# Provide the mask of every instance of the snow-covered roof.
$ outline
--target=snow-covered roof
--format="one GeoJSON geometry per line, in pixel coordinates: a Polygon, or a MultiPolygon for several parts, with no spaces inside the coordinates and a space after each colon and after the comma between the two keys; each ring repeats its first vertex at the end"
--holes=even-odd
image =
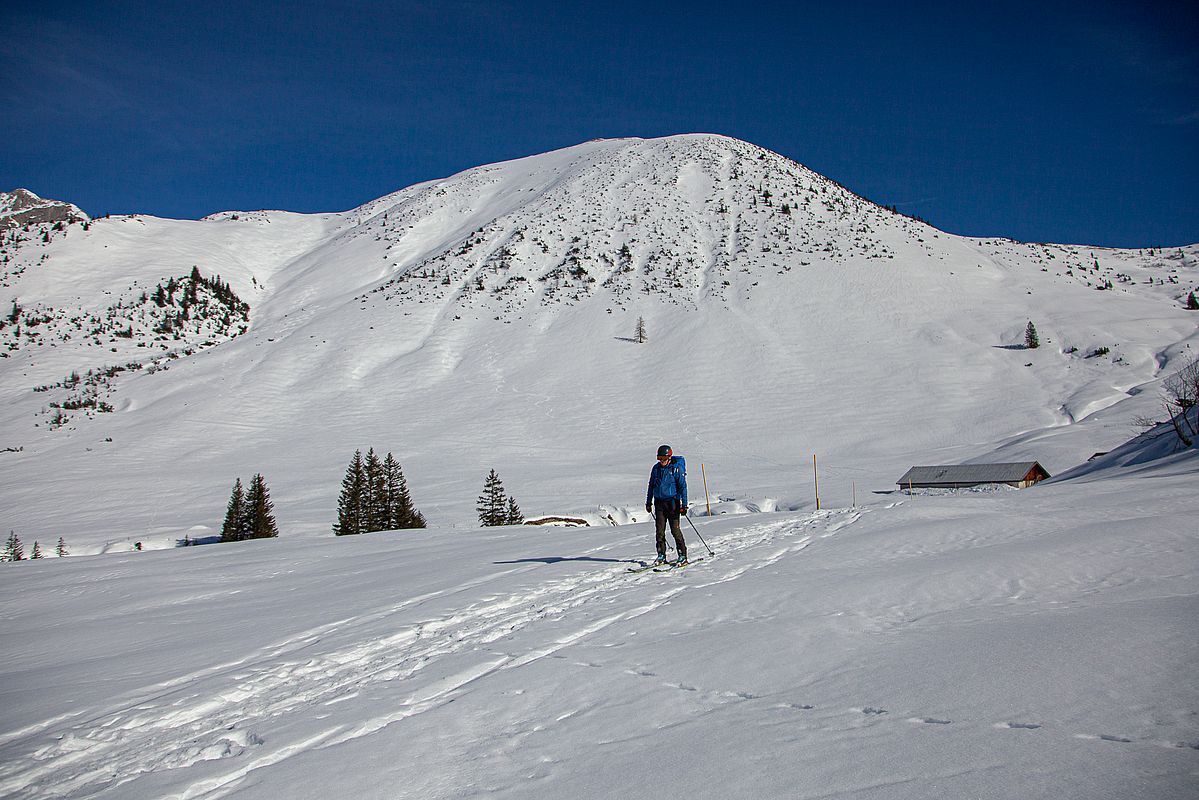
{"type": "Polygon", "coordinates": [[[1048,476],[1047,472],[1037,461],[1025,462],[927,466],[915,466],[909,469],[896,483],[900,485],[953,484],[970,485],[988,483],[1005,483],[1023,481],[1033,468],[1038,468],[1048,476]]]}

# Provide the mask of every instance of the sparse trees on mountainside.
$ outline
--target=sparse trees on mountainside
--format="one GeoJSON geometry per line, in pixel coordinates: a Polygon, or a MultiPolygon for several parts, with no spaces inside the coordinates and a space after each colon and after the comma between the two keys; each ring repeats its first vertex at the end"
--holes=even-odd
{"type": "Polygon", "coordinates": [[[10,530],[10,535],[6,541],[5,547],[2,553],[0,553],[0,561],[4,561],[8,562],[25,560],[23,545],[19,538],[14,531],[10,530]]]}
{"type": "Polygon", "coordinates": [[[269,496],[269,490],[262,475],[257,473],[252,479],[248,490],[244,490],[240,478],[236,479],[231,495],[221,533],[220,542],[228,542],[264,538],[276,538],[279,534],[273,512],[273,504],[269,496]]]}
{"type": "Polygon", "coordinates": [[[1025,346],[1030,349],[1034,349],[1039,348],[1040,344],[1038,333],[1032,321],[1029,321],[1026,328],[1025,335],[1025,346]]]}
{"type": "Polygon", "coordinates": [[[338,518],[333,528],[336,535],[352,535],[377,531],[418,528],[426,528],[426,520],[414,507],[400,464],[390,452],[381,461],[372,447],[364,459],[360,450],[356,451],[347,469],[338,503],[338,518]]]}
{"type": "Polygon", "coordinates": [[[478,498],[476,507],[481,525],[486,527],[523,524],[524,519],[514,498],[507,496],[497,473],[492,469],[485,480],[483,492],[478,498]]]}

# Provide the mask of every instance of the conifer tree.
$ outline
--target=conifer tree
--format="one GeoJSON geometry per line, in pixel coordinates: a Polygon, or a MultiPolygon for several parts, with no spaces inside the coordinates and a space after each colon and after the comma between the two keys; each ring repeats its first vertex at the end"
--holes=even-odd
{"type": "Polygon", "coordinates": [[[491,469],[485,481],[483,493],[478,497],[476,506],[480,523],[484,527],[505,525],[507,517],[506,498],[502,483],[494,469],[491,469]]]}
{"type": "Polygon", "coordinates": [[[507,502],[505,525],[518,525],[523,524],[524,518],[514,498],[509,496],[507,502]]]}
{"type": "Polygon", "coordinates": [[[241,481],[237,478],[231,494],[220,537],[220,542],[228,542],[239,541],[245,538],[247,517],[245,497],[241,481]]]}
{"type": "Polygon", "coordinates": [[[389,521],[389,500],[386,479],[382,463],[374,450],[370,447],[364,463],[366,482],[366,494],[364,500],[364,517],[363,528],[364,532],[373,532],[387,529],[389,521]]]}
{"type": "Polygon", "coordinates": [[[1188,296],[1186,308],[1190,310],[1199,310],[1199,299],[1197,299],[1194,290],[1188,294],[1188,296]]]}
{"type": "Polygon", "coordinates": [[[642,343],[646,342],[648,338],[645,322],[643,317],[638,317],[635,329],[635,334],[634,338],[637,343],[642,343]]]}
{"type": "Polygon", "coordinates": [[[1030,349],[1035,349],[1040,346],[1039,339],[1036,329],[1032,321],[1029,321],[1025,332],[1025,346],[1030,349]]]}
{"type": "Polygon", "coordinates": [[[390,451],[383,463],[385,490],[387,496],[388,520],[387,529],[391,530],[426,527],[424,516],[414,509],[408,488],[400,466],[390,451]]]}
{"type": "Polygon", "coordinates": [[[64,538],[60,536],[56,548],[56,555],[59,557],[64,557],[70,554],[69,553],[64,538]]]}
{"type": "Polygon", "coordinates": [[[250,525],[247,538],[256,539],[278,537],[279,533],[273,514],[273,505],[269,496],[269,490],[262,475],[257,473],[251,481],[250,487],[246,495],[245,504],[249,512],[250,525]]]}
{"type": "Polygon", "coordinates": [[[367,491],[365,471],[361,451],[356,450],[342,483],[342,489],[338,503],[338,520],[333,529],[336,535],[355,535],[363,532],[364,500],[367,491]]]}
{"type": "Polygon", "coordinates": [[[14,531],[10,530],[10,535],[7,540],[2,556],[0,560],[7,561],[18,561],[25,559],[23,546],[19,538],[14,531]]]}
{"type": "Polygon", "coordinates": [[[31,559],[42,559],[43,555],[38,541],[36,539],[30,556],[31,559]]]}

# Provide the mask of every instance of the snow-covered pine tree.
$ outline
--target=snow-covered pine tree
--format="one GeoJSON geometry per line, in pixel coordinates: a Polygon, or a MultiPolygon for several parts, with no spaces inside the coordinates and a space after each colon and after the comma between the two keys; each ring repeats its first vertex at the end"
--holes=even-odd
{"type": "Polygon", "coordinates": [[[60,536],[56,548],[56,556],[60,557],[64,557],[70,554],[69,553],[64,538],[60,536]]]}
{"type": "Polygon", "coordinates": [[[42,559],[43,555],[38,541],[36,539],[29,559],[42,559]]]}
{"type": "Polygon", "coordinates": [[[344,477],[338,503],[338,519],[332,530],[337,535],[355,535],[363,532],[364,500],[367,491],[365,470],[361,450],[356,450],[344,477]]]}
{"type": "Polygon", "coordinates": [[[250,519],[250,528],[248,538],[254,539],[278,537],[279,533],[273,514],[273,505],[269,496],[269,490],[262,475],[257,473],[251,481],[250,487],[246,495],[246,506],[249,511],[250,519]]]}
{"type": "Polygon", "coordinates": [[[19,561],[25,559],[23,546],[19,538],[12,529],[6,542],[4,551],[0,556],[0,560],[5,561],[19,561]]]}
{"type": "Polygon", "coordinates": [[[219,541],[224,542],[240,541],[243,537],[243,522],[246,517],[245,496],[241,480],[237,478],[231,494],[223,524],[219,541]]]}
{"type": "Polygon", "coordinates": [[[365,533],[388,529],[389,502],[386,479],[382,463],[374,450],[370,448],[364,462],[366,481],[366,495],[364,499],[365,516],[363,526],[365,533]]]}
{"type": "Polygon", "coordinates": [[[426,527],[424,516],[414,509],[411,498],[401,467],[389,451],[383,463],[384,479],[388,501],[388,524],[387,529],[391,530],[426,527]]]}
{"type": "Polygon", "coordinates": [[[1026,328],[1025,335],[1025,346],[1030,349],[1037,349],[1040,345],[1039,338],[1035,326],[1032,321],[1029,321],[1026,328]]]}
{"type": "Polygon", "coordinates": [[[524,517],[513,496],[508,496],[507,503],[505,525],[519,525],[524,523],[524,517]]]}
{"type": "Polygon", "coordinates": [[[483,492],[478,498],[476,507],[481,525],[486,527],[504,525],[507,518],[506,496],[500,479],[495,470],[491,469],[485,481],[483,492]]]}
{"type": "Polygon", "coordinates": [[[643,343],[647,341],[648,337],[644,318],[639,316],[636,325],[634,338],[637,343],[643,343]]]}

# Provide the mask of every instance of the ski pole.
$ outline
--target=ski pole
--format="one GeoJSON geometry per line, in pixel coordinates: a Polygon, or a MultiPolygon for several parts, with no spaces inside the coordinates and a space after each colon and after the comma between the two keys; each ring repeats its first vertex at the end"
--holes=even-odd
{"type": "Polygon", "coordinates": [[[711,557],[715,555],[711,548],[707,544],[698,530],[693,521],[691,521],[689,516],[686,517],[702,543],[703,543],[708,552],[711,557]]]}

